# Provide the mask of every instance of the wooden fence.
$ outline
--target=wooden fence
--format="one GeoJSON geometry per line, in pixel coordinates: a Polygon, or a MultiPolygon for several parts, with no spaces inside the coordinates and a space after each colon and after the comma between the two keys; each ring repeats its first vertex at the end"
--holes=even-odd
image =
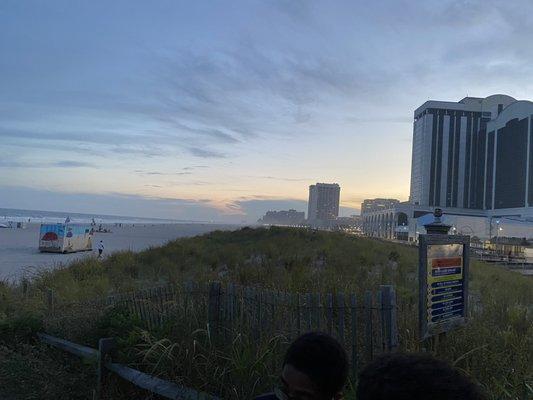
{"type": "Polygon", "coordinates": [[[115,346],[113,338],[104,338],[99,340],[99,348],[95,349],[74,343],[66,340],[41,333],[37,335],[42,342],[65,351],[82,358],[96,363],[97,381],[93,396],[94,400],[103,398],[105,377],[106,373],[112,372],[138,387],[168,399],[191,400],[219,400],[219,399],[204,392],[200,392],[194,389],[186,388],[139,371],[118,363],[113,362],[111,356],[115,346]]]}
{"type": "Polygon", "coordinates": [[[218,282],[202,284],[188,282],[182,285],[165,286],[112,296],[92,302],[75,304],[63,304],[50,292],[47,297],[50,313],[48,321],[54,322],[55,330],[64,334],[61,328],[61,321],[67,321],[77,315],[87,321],[92,315],[96,318],[107,308],[122,308],[137,318],[146,329],[154,330],[173,322],[195,320],[197,325],[208,328],[210,337],[222,344],[232,342],[236,335],[246,336],[251,341],[259,342],[281,335],[290,340],[307,331],[323,331],[335,337],[343,344],[349,355],[354,373],[361,364],[372,360],[376,354],[394,351],[399,347],[397,320],[396,294],[393,287],[388,285],[380,286],[376,292],[367,291],[360,299],[355,294],[335,293],[287,293],[231,284],[223,285],[218,282]]]}

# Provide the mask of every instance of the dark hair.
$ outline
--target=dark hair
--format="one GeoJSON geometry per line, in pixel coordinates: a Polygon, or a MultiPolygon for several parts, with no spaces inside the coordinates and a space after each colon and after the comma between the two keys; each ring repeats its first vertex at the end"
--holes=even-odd
{"type": "Polygon", "coordinates": [[[299,371],[307,375],[316,386],[321,393],[332,396],[341,391],[344,387],[347,379],[348,371],[348,364],[346,352],[339,342],[325,333],[311,332],[303,335],[296,339],[290,346],[286,353],[283,365],[289,364],[299,371]]]}
{"type": "Polygon", "coordinates": [[[415,400],[429,399],[436,400],[483,400],[484,396],[478,387],[462,373],[445,362],[424,354],[394,354],[380,357],[370,364],[360,373],[359,378],[356,399],[361,400],[400,400],[404,399],[415,400]]]}

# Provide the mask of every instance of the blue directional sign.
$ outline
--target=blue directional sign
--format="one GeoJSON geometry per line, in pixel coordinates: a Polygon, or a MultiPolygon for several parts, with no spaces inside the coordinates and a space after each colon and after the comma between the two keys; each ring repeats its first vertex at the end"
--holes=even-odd
{"type": "Polygon", "coordinates": [[[468,283],[469,237],[433,234],[431,235],[420,235],[419,239],[420,249],[419,280],[420,284],[419,305],[419,317],[421,338],[425,339],[434,335],[443,333],[465,324],[467,315],[468,283]]]}

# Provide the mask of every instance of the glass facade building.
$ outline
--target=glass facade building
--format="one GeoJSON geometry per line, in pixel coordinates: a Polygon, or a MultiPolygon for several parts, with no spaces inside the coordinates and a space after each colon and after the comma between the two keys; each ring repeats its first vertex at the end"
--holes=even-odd
{"type": "MultiPolygon", "coordinates": [[[[529,209],[533,204],[533,103],[528,101],[518,101],[506,95],[495,95],[485,98],[476,98],[468,97],[458,102],[429,101],[417,109],[414,116],[412,167],[411,180],[410,203],[422,206],[478,210],[496,210],[529,209]]],[[[521,210],[516,215],[528,214],[527,210],[521,210]]]]}

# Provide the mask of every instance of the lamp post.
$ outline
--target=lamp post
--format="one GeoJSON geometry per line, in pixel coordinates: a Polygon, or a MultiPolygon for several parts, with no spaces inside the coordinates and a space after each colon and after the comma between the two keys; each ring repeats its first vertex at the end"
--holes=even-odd
{"type": "Polygon", "coordinates": [[[436,208],[434,211],[434,217],[435,217],[434,221],[428,224],[424,225],[425,228],[427,232],[427,234],[442,234],[447,235],[451,227],[450,225],[445,225],[447,224],[442,223],[441,218],[443,214],[442,210],[440,208],[436,208]]]}

